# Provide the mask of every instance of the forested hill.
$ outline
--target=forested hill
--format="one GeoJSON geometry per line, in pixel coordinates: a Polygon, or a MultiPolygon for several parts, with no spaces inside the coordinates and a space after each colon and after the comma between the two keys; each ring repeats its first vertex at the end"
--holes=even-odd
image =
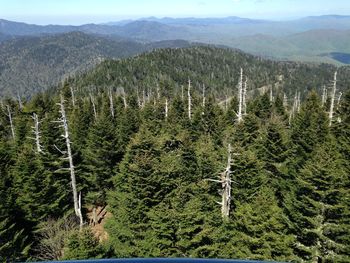
{"type": "MultiPolygon", "coordinates": [[[[237,50],[211,47],[200,46],[190,48],[157,50],[131,58],[116,61],[112,60],[105,61],[91,71],[72,81],[78,90],[90,90],[93,86],[101,89],[123,87],[127,90],[139,91],[159,88],[166,92],[173,91],[180,92],[182,86],[191,80],[195,89],[200,90],[205,86],[209,92],[220,98],[231,96],[236,92],[235,88],[238,82],[240,69],[243,68],[247,83],[249,96],[259,94],[272,88],[274,93],[286,94],[290,98],[297,91],[301,92],[303,97],[311,90],[322,90],[324,86],[329,87],[336,67],[328,64],[313,64],[267,60],[237,50]]],[[[338,67],[338,90],[346,90],[350,85],[350,67],[338,67]]]]}
{"type": "Polygon", "coordinates": [[[83,76],[70,79],[51,93],[39,93],[29,101],[1,100],[0,109],[0,261],[50,260],[100,258],[169,257],[233,258],[303,262],[350,262],[350,159],[350,98],[348,68],[337,69],[328,65],[311,65],[266,61],[235,51],[202,47],[186,49],[159,50],[130,59],[103,62],[99,67],[83,76]],[[258,93],[254,91],[262,85],[274,87],[258,93]],[[324,84],[326,89],[307,92],[324,84]],[[225,95],[234,97],[221,103],[225,95]],[[283,92],[294,95],[285,99],[283,92]]]}
{"type": "Polygon", "coordinates": [[[145,44],[118,37],[111,38],[95,35],[90,35],[79,32],[71,32],[63,34],[41,36],[23,37],[17,38],[0,43],[0,96],[16,96],[29,97],[38,92],[46,90],[50,87],[56,85],[65,78],[92,68],[106,58],[115,59],[128,57],[157,48],[168,47],[187,47],[191,45],[189,42],[177,40],[169,41],[164,41],[145,44]]]}

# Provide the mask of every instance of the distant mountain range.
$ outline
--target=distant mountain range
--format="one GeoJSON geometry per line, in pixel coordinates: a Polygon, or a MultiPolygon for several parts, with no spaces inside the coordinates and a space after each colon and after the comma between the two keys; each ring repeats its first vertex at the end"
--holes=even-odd
{"type": "Polygon", "coordinates": [[[0,19],[0,95],[14,95],[29,96],[39,90],[44,90],[66,77],[87,70],[106,58],[124,58],[145,52],[156,48],[171,47],[184,47],[199,43],[236,48],[249,53],[271,59],[316,62],[326,62],[336,64],[350,64],[350,16],[329,15],[329,16],[308,17],[290,21],[277,21],[259,20],[236,17],[216,18],[158,18],[152,17],[135,20],[128,20],[98,24],[87,24],[79,26],[48,25],[44,26],[9,21],[0,19]]]}
{"type": "Polygon", "coordinates": [[[192,42],[199,42],[238,48],[254,54],[276,59],[339,63],[345,62],[329,54],[334,52],[346,55],[350,53],[349,37],[350,27],[350,16],[327,15],[323,16],[309,17],[288,21],[275,21],[251,19],[237,17],[215,18],[158,18],[152,17],[135,20],[126,20],[101,24],[87,24],[79,26],[48,25],[46,26],[32,25],[4,20],[0,20],[0,41],[20,36],[41,36],[47,34],[54,34],[78,31],[90,34],[94,34],[143,42],[150,42],[168,40],[181,39],[192,42]]]}
{"type": "Polygon", "coordinates": [[[90,35],[80,32],[70,32],[56,35],[33,37],[20,37],[0,43],[0,96],[15,96],[20,95],[26,97],[30,96],[38,91],[46,90],[49,87],[55,85],[64,78],[77,74],[91,68],[106,58],[113,58],[115,59],[128,57],[158,48],[171,47],[187,47],[192,44],[181,40],[167,41],[163,41],[151,43],[143,43],[127,40],[116,40],[99,36],[90,35]]]}

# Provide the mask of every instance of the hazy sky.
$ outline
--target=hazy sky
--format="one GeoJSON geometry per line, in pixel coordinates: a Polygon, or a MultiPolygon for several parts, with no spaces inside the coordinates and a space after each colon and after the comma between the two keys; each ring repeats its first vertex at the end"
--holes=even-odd
{"type": "Polygon", "coordinates": [[[0,18],[19,21],[42,24],[48,24],[52,23],[61,24],[79,24],[95,22],[95,23],[113,21],[129,18],[137,18],[150,16],[165,17],[163,16],[184,17],[190,16],[205,17],[239,16],[243,17],[271,19],[288,19],[312,15],[335,14],[346,15],[350,15],[350,0],[172,0],[60,0],[0,0],[0,18]]]}

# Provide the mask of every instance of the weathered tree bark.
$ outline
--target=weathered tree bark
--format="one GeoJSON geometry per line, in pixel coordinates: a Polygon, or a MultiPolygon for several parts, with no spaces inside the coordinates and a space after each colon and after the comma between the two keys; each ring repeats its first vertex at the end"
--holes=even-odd
{"type": "Polygon", "coordinates": [[[227,220],[228,219],[230,214],[231,196],[231,166],[232,162],[231,155],[231,146],[229,143],[228,148],[228,154],[227,165],[225,171],[223,171],[221,175],[222,187],[222,207],[221,211],[222,213],[222,217],[227,220]]]}
{"type": "Polygon", "coordinates": [[[72,103],[73,107],[75,107],[75,98],[74,91],[72,86],[70,86],[70,88],[72,103]]]}
{"type": "Polygon", "coordinates": [[[248,79],[246,77],[245,79],[243,91],[242,97],[243,115],[246,115],[247,113],[246,97],[247,91],[247,83],[248,79]]]}
{"type": "Polygon", "coordinates": [[[284,92],[283,100],[283,104],[284,108],[287,108],[288,106],[288,99],[285,93],[284,92]]]}
{"type": "Polygon", "coordinates": [[[18,101],[20,110],[22,110],[23,109],[23,105],[22,100],[19,94],[20,93],[17,93],[18,101]]]}
{"type": "Polygon", "coordinates": [[[191,103],[192,105],[191,98],[191,91],[190,93],[191,86],[191,82],[189,78],[188,83],[188,117],[190,121],[192,117],[191,112],[191,103]]]}
{"type": "Polygon", "coordinates": [[[139,90],[137,87],[137,100],[139,108],[142,108],[142,105],[141,100],[139,94],[139,90]]]}
{"type": "Polygon", "coordinates": [[[124,107],[124,109],[127,109],[127,105],[126,94],[124,88],[123,88],[122,92],[124,107]]]}
{"type": "Polygon", "coordinates": [[[9,105],[6,105],[6,107],[8,112],[8,116],[10,124],[11,131],[12,137],[14,140],[15,138],[15,131],[12,118],[11,110],[9,105]]]}
{"type": "Polygon", "coordinates": [[[243,119],[242,115],[243,101],[243,70],[241,67],[240,74],[240,79],[238,89],[239,105],[237,116],[238,123],[240,123],[243,119]]]}
{"type": "Polygon", "coordinates": [[[69,130],[68,123],[65,111],[64,103],[64,99],[61,93],[60,98],[60,103],[57,104],[61,107],[60,108],[61,117],[59,121],[61,123],[61,127],[63,127],[64,133],[63,135],[62,135],[65,140],[67,149],[67,153],[68,157],[67,158],[69,162],[69,169],[71,177],[71,182],[73,195],[74,209],[76,215],[79,219],[80,223],[80,229],[82,229],[83,223],[83,219],[81,209],[81,197],[80,193],[78,198],[75,172],[71,148],[71,142],[69,136],[69,130]]]}
{"type": "Polygon", "coordinates": [[[142,92],[143,97],[142,104],[142,108],[145,106],[146,102],[146,96],[144,88],[143,90],[143,94],[142,92]]]}
{"type": "Polygon", "coordinates": [[[156,90],[157,94],[157,100],[160,100],[160,89],[158,83],[157,86],[156,90]]]}
{"type": "Polygon", "coordinates": [[[337,109],[339,107],[342,95],[342,92],[339,92],[338,98],[337,101],[337,109]]]}
{"type": "Polygon", "coordinates": [[[290,110],[289,117],[289,127],[291,124],[291,122],[295,115],[296,110],[297,112],[298,106],[298,92],[296,92],[294,98],[292,109],[290,110]]]}
{"type": "Polygon", "coordinates": [[[33,113],[33,115],[32,117],[34,121],[33,132],[35,137],[34,137],[36,145],[36,153],[43,153],[42,147],[40,143],[41,134],[40,131],[39,126],[40,122],[39,122],[37,114],[33,113]]]}
{"type": "Polygon", "coordinates": [[[272,103],[274,98],[273,97],[273,88],[271,85],[270,92],[270,102],[272,103]]]}
{"type": "Polygon", "coordinates": [[[110,109],[111,115],[114,119],[114,108],[113,97],[113,93],[111,89],[109,89],[109,93],[110,109]]]}
{"type": "Polygon", "coordinates": [[[202,105],[203,111],[202,109],[202,114],[203,116],[205,112],[204,112],[206,100],[205,93],[205,86],[203,83],[202,90],[202,105]]]}
{"type": "Polygon", "coordinates": [[[331,96],[331,102],[329,114],[329,126],[331,126],[333,121],[334,109],[334,104],[336,93],[337,76],[337,71],[334,73],[333,88],[331,96]]]}
{"type": "Polygon", "coordinates": [[[94,98],[90,93],[90,99],[92,104],[93,110],[95,121],[97,121],[97,116],[96,107],[94,99],[94,98]]]}
{"type": "Polygon", "coordinates": [[[165,117],[167,120],[168,114],[168,100],[166,97],[165,104],[165,117]]]}
{"type": "Polygon", "coordinates": [[[228,148],[228,150],[227,165],[225,169],[220,175],[220,180],[210,179],[206,179],[206,180],[214,182],[221,183],[222,189],[221,196],[223,201],[219,202],[218,202],[221,206],[221,211],[222,217],[224,220],[228,220],[231,210],[231,185],[232,181],[231,177],[232,171],[231,172],[232,159],[231,146],[229,143],[228,148]]]}

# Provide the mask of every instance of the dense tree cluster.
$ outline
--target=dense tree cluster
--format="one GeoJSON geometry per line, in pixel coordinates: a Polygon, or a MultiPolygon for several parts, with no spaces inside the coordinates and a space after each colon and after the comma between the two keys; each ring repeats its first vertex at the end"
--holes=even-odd
{"type": "Polygon", "coordinates": [[[38,94],[22,106],[13,100],[2,100],[0,115],[0,260],[71,259],[114,257],[198,257],[259,259],[283,261],[346,262],[350,261],[350,165],[349,161],[350,137],[350,92],[345,92],[336,104],[333,122],[329,126],[329,100],[322,105],[321,95],[314,91],[306,94],[291,119],[292,101],[283,104],[282,90],[249,97],[243,121],[238,122],[236,115],[238,99],[233,96],[222,102],[214,93],[208,92],[203,100],[202,90],[198,87],[190,92],[192,105],[189,119],[188,109],[187,79],[168,89],[164,87],[137,93],[137,89],[102,89],[102,83],[94,83],[100,89],[83,91],[74,85],[87,79],[78,79],[64,84],[55,94],[38,94]],[[60,95],[63,95],[75,170],[77,190],[80,194],[84,225],[81,230],[73,209],[73,199],[66,146],[60,121],[60,95]],[[224,191],[221,177],[226,168],[230,172],[231,197],[228,217],[221,214],[221,197],[224,191]],[[227,164],[228,154],[232,159],[227,164]]]}

